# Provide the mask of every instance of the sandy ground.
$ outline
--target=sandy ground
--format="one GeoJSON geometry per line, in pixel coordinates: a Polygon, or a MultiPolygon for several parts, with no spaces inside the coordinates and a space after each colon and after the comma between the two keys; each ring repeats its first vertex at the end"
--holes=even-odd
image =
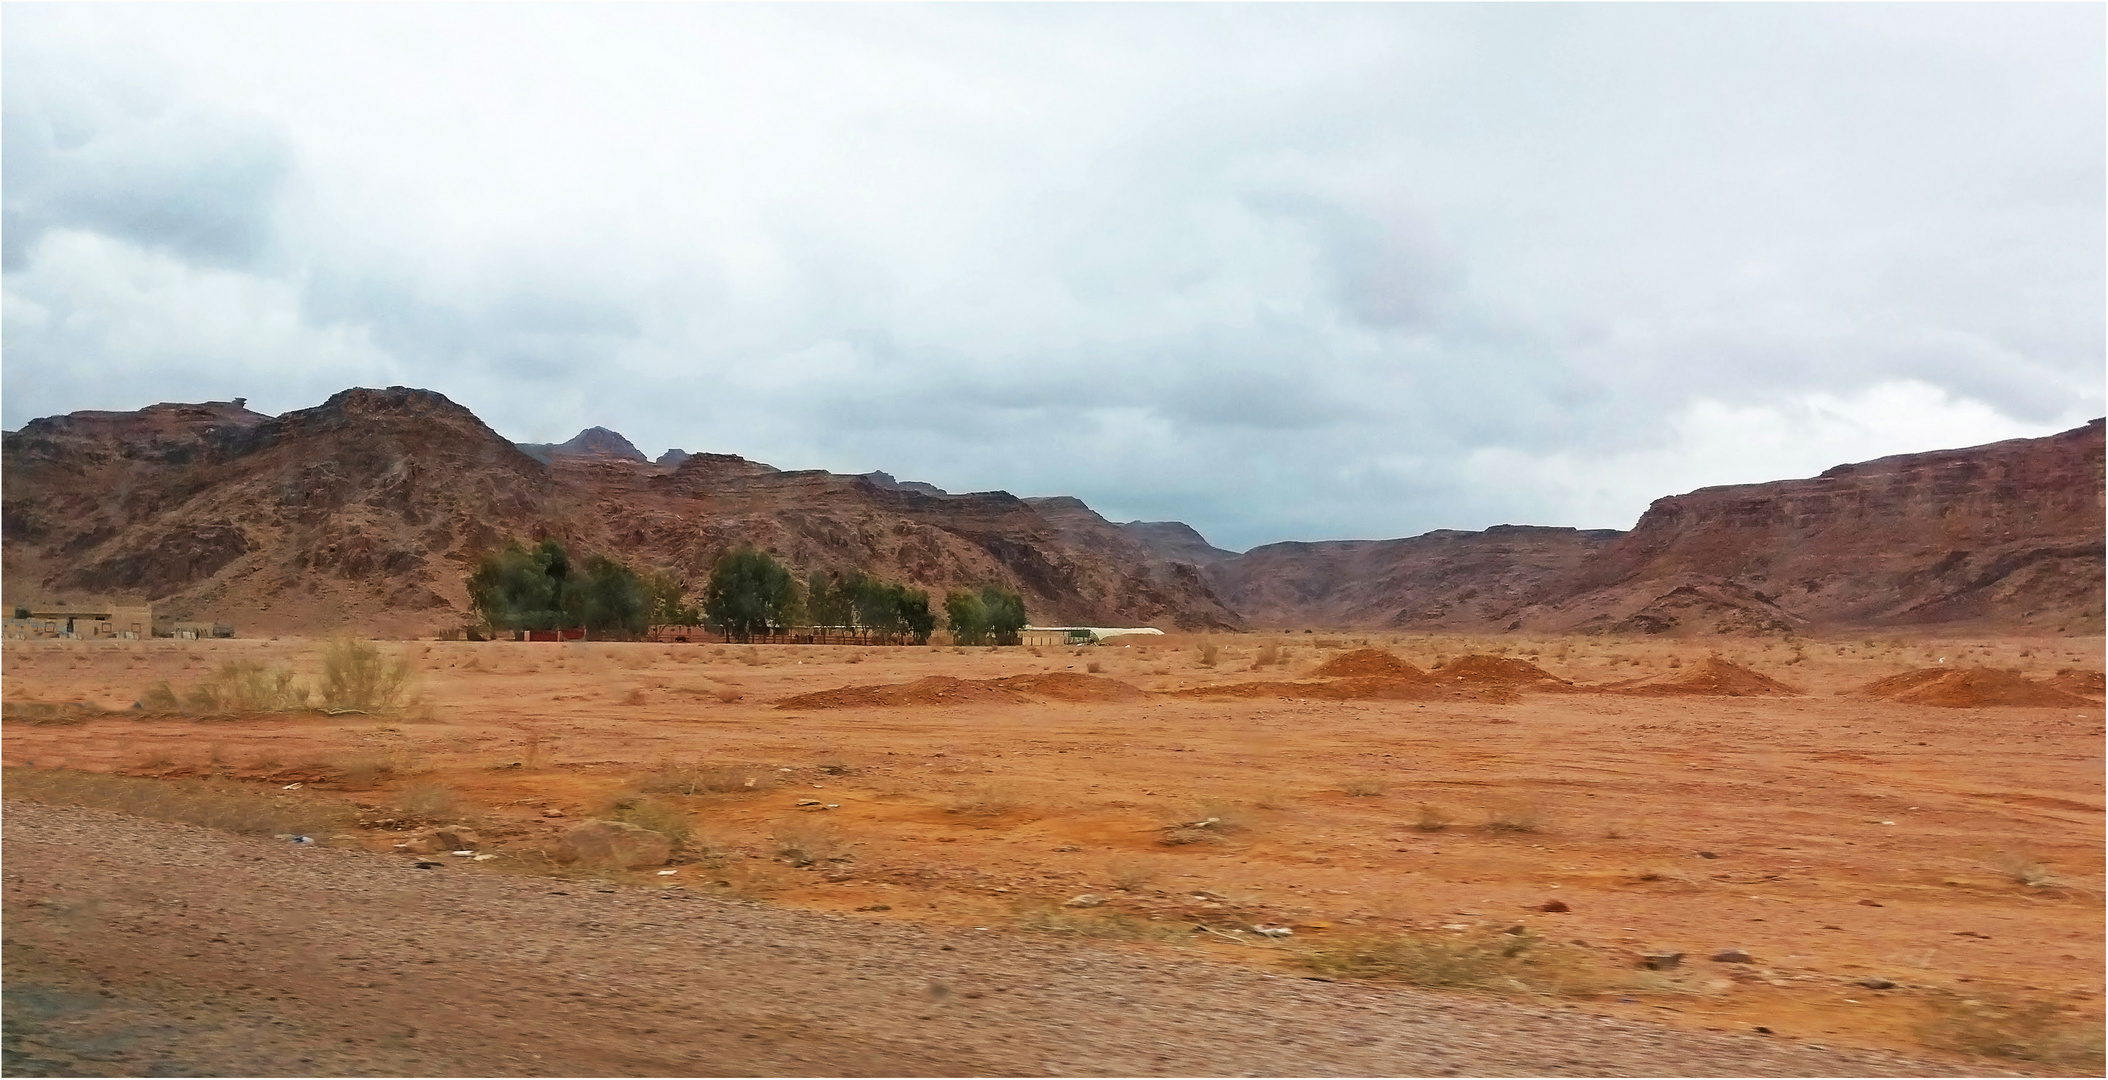
{"type": "MultiPolygon", "coordinates": [[[[2045,677],[2062,668],[2101,669],[2099,641],[2063,639],[1805,642],[1346,637],[1216,637],[1217,663],[1204,666],[1197,638],[1075,649],[830,648],[415,642],[395,646],[415,665],[417,702],[399,716],[306,716],[208,722],[110,717],[64,727],[6,723],[5,764],[153,776],[221,775],[302,788],[279,798],[355,801],[363,824],[338,843],[386,853],[415,825],[460,818],[478,826],[508,858],[448,872],[516,877],[570,823],[640,799],[679,815],[695,832],[667,877],[649,869],[604,877],[888,924],[987,928],[1026,940],[1079,937],[1043,912],[1081,894],[1107,901],[1063,914],[1175,929],[1191,944],[1136,943],[1120,949],[1215,958],[1260,973],[1294,975],[1301,952],[1396,932],[1471,935],[1517,926],[1585,953],[1615,983],[1570,1003],[1602,1016],[1918,1055],[1939,1053],[1941,1019],[1972,1000],[2025,1006],[2082,1028],[2102,1022],[2103,720],[2101,707],[1941,709],[1865,699],[1847,691],[1912,667],[1987,663],[2045,677]],[[1583,685],[1667,673],[1714,652],[1807,692],[1804,696],[1643,698],[1591,693],[1525,693],[1511,700],[1351,701],[1170,696],[1156,692],[1243,681],[1296,679],[1328,657],[1370,643],[1424,667],[1473,650],[1524,657],[1583,685]],[[943,675],[975,679],[1088,669],[1153,693],[1124,701],[997,700],[955,705],[782,710],[789,695],[943,675]],[[1214,817],[1219,841],[1166,846],[1164,825],[1214,817]],[[737,781],[727,793],[663,789],[697,774],[737,781]],[[1683,952],[1674,970],[1634,973],[1637,955],[1683,952]],[[779,856],[788,838],[823,857],[800,869],[779,856]],[[1287,645],[1281,664],[1252,670],[1268,641],[1287,645]],[[1260,926],[1293,928],[1282,940],[1235,932],[1260,926]],[[1749,965],[1709,960],[1729,948],[1748,952],[1749,965]]],[[[160,679],[182,690],[231,657],[316,667],[318,642],[10,643],[3,653],[8,703],[86,700],[121,709],[160,679]]]]}

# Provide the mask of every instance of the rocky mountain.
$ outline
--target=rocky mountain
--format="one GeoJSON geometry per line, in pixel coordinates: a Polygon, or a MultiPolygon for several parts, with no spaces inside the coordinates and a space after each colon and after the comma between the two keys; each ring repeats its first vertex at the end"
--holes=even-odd
{"type": "Polygon", "coordinates": [[[1161,558],[1202,566],[1235,557],[1237,553],[1213,546],[1192,526],[1176,521],[1151,522],[1137,520],[1123,523],[1118,527],[1161,558]]]}
{"type": "Polygon", "coordinates": [[[2102,420],[2061,434],[1842,465],[1809,479],[1708,488],[1656,501],[1633,527],[1558,588],[1541,595],[1522,617],[1524,624],[1556,629],[1614,629],[1682,587],[1711,592],[1720,611],[1667,618],[1668,628],[1709,632],[1724,618],[1730,625],[1788,617],[1806,625],[1832,628],[1960,625],[2061,632],[2099,632],[2103,627],[2104,451],[2102,420]]]}
{"type": "Polygon", "coordinates": [[[2099,634],[2103,627],[2103,423],[2057,435],[1841,466],[1814,478],[1705,489],[1656,501],[1630,532],[1511,525],[1390,540],[1272,544],[1234,555],[1179,522],[1110,522],[1073,497],[1021,499],[1004,492],[954,493],[887,475],[782,470],[733,455],[670,451],[654,463],[616,432],[591,427],[567,443],[517,446],[436,392],[399,388],[345,391],[314,408],[265,417],[240,400],[39,418],[4,436],[0,548],[9,600],[100,596],[152,599],[163,618],[226,621],[252,633],[318,631],[345,624],[400,633],[458,624],[466,616],[465,577],[478,555],[508,537],[551,537],[681,575],[696,592],[719,552],[745,542],[775,551],[801,573],[864,570],[938,591],[999,581],[1022,591],[1037,621],[1178,628],[1374,628],[1646,634],[1831,632],[1890,626],[2099,634]]]}
{"type": "Polygon", "coordinates": [[[1402,540],[1274,544],[1206,564],[1206,577],[1225,602],[1254,625],[1648,634],[1774,633],[1941,626],[1991,631],[2098,633],[2103,629],[2104,541],[2103,422],[2055,435],[1843,465],[1812,478],[1704,489],[1656,501],[1629,533],[1502,526],[1480,532],[1437,532],[1402,540]]]}
{"type": "Polygon", "coordinates": [[[1284,542],[1207,563],[1204,575],[1225,602],[1255,626],[1294,628],[1406,627],[1469,630],[1501,629],[1529,599],[1556,589],[1620,536],[1617,531],[1505,525],[1474,532],[1442,530],[1411,538],[1376,541],[1284,542]]]}
{"type": "Polygon", "coordinates": [[[399,388],[344,391],[318,407],[269,418],[235,403],[154,406],[131,413],[80,413],[36,420],[4,435],[4,566],[9,596],[119,595],[152,599],[161,618],[229,621],[248,632],[315,631],[346,624],[390,631],[458,625],[466,611],[464,580],[477,555],[509,536],[552,537],[682,575],[697,589],[719,552],[742,542],[773,549],[801,572],[867,570],[938,591],[999,581],[1022,590],[1036,618],[1103,625],[1230,626],[1237,622],[1195,573],[1096,537],[1081,513],[1063,507],[1060,525],[1006,492],[951,496],[822,472],[785,472],[731,455],[691,454],[671,468],[651,462],[614,432],[590,428],[568,443],[522,449],[436,392],[399,388]]]}
{"type": "MultiPolygon", "coordinates": [[[[596,426],[587,428],[566,442],[555,444],[516,444],[521,451],[545,464],[551,464],[557,456],[586,457],[642,462],[648,459],[622,435],[606,428],[596,426]]],[[[666,458],[681,452],[676,450],[669,450],[659,463],[666,464],[666,458]]]]}

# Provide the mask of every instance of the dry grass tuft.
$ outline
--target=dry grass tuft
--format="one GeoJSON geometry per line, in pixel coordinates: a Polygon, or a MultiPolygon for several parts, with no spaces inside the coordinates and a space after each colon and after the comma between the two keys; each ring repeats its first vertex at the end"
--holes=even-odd
{"type": "Polygon", "coordinates": [[[830,826],[808,818],[783,818],[775,824],[772,837],[777,855],[790,865],[800,867],[841,860],[846,855],[846,848],[838,831],[830,826]]]}
{"type": "Polygon", "coordinates": [[[1154,922],[1125,912],[1083,911],[1065,908],[1043,897],[1020,902],[1017,908],[1017,926],[1028,932],[1062,934],[1086,939],[1120,941],[1189,941],[1192,931],[1182,925],[1154,922]]]}
{"type": "Polygon", "coordinates": [[[292,669],[286,665],[269,665],[249,660],[229,660],[222,663],[214,672],[183,695],[183,704],[187,712],[202,716],[218,717],[301,711],[308,708],[310,695],[306,686],[298,682],[292,669]]]}
{"type": "Polygon", "coordinates": [[[1496,803],[1486,808],[1483,826],[1487,831],[1502,832],[1529,833],[1538,832],[1546,827],[1548,816],[1542,804],[1534,799],[1517,799],[1496,803]]]}
{"type": "Polygon", "coordinates": [[[2000,852],[1987,860],[1986,866],[2017,884],[2029,887],[2056,887],[2062,882],[2053,876],[2045,863],[2029,855],[2012,852],[2000,852]]]}
{"type": "Polygon", "coordinates": [[[407,785],[398,795],[400,808],[406,816],[417,819],[442,823],[454,821],[463,812],[464,804],[457,791],[443,784],[426,782],[407,785]]]}
{"type": "Polygon", "coordinates": [[[384,654],[374,642],[339,634],[324,643],[321,694],[325,709],[338,711],[391,712],[400,709],[409,677],[409,664],[399,656],[384,654]]]}
{"type": "Polygon", "coordinates": [[[1381,778],[1371,777],[1363,777],[1347,781],[1341,790],[1349,797],[1378,797],[1386,794],[1386,788],[1381,778]]]}
{"type": "Polygon", "coordinates": [[[663,835],[678,848],[684,848],[693,835],[692,821],[686,811],[664,800],[641,794],[615,798],[608,813],[610,819],[644,828],[663,835]]]}
{"type": "Polygon", "coordinates": [[[1416,816],[1413,826],[1416,830],[1423,832],[1438,832],[1447,829],[1454,821],[1453,815],[1441,807],[1431,803],[1423,802],[1417,805],[1416,816]]]}
{"type": "Polygon", "coordinates": [[[1157,878],[1161,872],[1158,866],[1148,861],[1133,859],[1122,859],[1109,862],[1106,868],[1108,879],[1113,888],[1121,891],[1132,892],[1146,885],[1157,878]]]}
{"type": "Polygon", "coordinates": [[[1008,784],[989,784],[968,792],[952,796],[946,809],[947,813],[981,817],[995,817],[1008,813],[1017,808],[1019,801],[1017,794],[1008,784]]]}
{"type": "Polygon", "coordinates": [[[1372,936],[1303,954],[1303,963],[1312,970],[1331,976],[1388,981],[1430,988],[1583,995],[1601,992],[1612,985],[1579,950],[1549,943],[1528,932],[1483,934],[1469,937],[1422,933],[1372,936]]]}
{"type": "Polygon", "coordinates": [[[208,780],[161,780],[85,772],[11,767],[4,770],[7,797],[57,805],[79,805],[106,809],[160,820],[179,821],[248,835],[311,834],[327,835],[348,828],[355,817],[350,806],[242,787],[232,782],[208,780]]]}
{"type": "Polygon", "coordinates": [[[775,773],[750,767],[696,763],[685,765],[665,765],[640,780],[636,786],[645,793],[691,796],[709,794],[737,794],[769,790],[776,785],[775,773]]]}
{"type": "Polygon", "coordinates": [[[1991,995],[1937,999],[1931,1002],[1917,1035],[1929,1046],[1984,1057],[2031,1062],[2070,1071],[2068,1075],[2103,1075],[2104,1063],[2103,1033],[2099,1024],[2068,1013],[2054,1002],[2043,1000],[2017,1000],[1991,995]]]}
{"type": "Polygon", "coordinates": [[[1221,649],[1217,644],[1211,641],[1205,640],[1198,647],[1198,663],[1205,667],[1214,667],[1219,663],[1221,656],[1221,649]]]}

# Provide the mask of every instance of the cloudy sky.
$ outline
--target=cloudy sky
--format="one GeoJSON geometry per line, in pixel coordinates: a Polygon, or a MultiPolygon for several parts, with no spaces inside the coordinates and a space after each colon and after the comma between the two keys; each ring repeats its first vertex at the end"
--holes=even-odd
{"type": "Polygon", "coordinates": [[[2063,430],[2104,410],[2105,11],[2101,5],[449,6],[12,4],[4,10],[4,354],[0,406],[8,429],[42,414],[243,396],[267,413],[306,407],[347,386],[414,385],[445,392],[514,440],[558,441],[593,423],[621,430],[642,448],[728,451],[788,468],[879,469],[953,489],[1079,495],[1112,518],[1183,518],[1226,547],[1521,522],[1627,528],[1652,498],[1705,485],[1809,475],[1838,462],[2063,430]]]}

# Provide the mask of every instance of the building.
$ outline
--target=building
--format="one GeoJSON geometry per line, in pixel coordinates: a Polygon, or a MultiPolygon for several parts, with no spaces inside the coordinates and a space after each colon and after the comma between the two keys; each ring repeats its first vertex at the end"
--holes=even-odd
{"type": "Polygon", "coordinates": [[[1026,626],[1020,632],[1020,643],[1026,645],[1056,646],[1093,644],[1116,636],[1135,635],[1149,635],[1162,636],[1162,631],[1155,628],[1071,627],[1045,626],[1026,626]]]}
{"type": "Polygon", "coordinates": [[[152,612],[149,604],[94,604],[90,605],[17,605],[14,611],[16,617],[6,620],[4,636],[16,639],[41,638],[77,639],[144,639],[152,636],[152,612]]]}

